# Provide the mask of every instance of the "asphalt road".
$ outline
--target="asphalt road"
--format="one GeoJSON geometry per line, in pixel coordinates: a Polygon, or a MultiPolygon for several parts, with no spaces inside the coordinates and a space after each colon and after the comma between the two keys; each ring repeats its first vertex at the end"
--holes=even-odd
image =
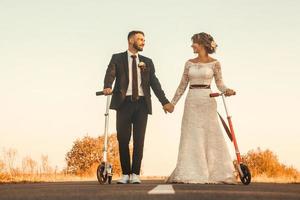
{"type": "Polygon", "coordinates": [[[0,184],[0,200],[30,199],[49,200],[47,199],[68,200],[75,200],[80,199],[84,200],[95,199],[99,200],[104,199],[111,200],[115,199],[130,200],[138,199],[139,200],[158,199],[162,200],[167,199],[175,200],[180,199],[185,199],[190,200],[195,199],[199,200],[203,199],[224,200],[230,200],[241,199],[246,200],[254,199],[279,200],[295,199],[300,200],[300,184],[279,184],[257,183],[253,183],[247,186],[241,184],[237,185],[185,184],[177,184],[169,185],[165,184],[161,181],[156,181],[143,181],[143,183],[138,185],[134,184],[119,185],[114,183],[110,185],[100,185],[95,181],[88,182],[84,181],[80,182],[67,182],[45,183],[6,184],[0,184]]]}

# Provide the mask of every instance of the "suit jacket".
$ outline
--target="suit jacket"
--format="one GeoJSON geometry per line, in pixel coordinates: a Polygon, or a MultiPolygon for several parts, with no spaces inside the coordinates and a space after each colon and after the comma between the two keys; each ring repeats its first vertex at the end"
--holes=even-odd
{"type": "MultiPolygon", "coordinates": [[[[128,67],[128,55],[127,51],[123,52],[124,53],[113,54],[105,74],[104,83],[104,88],[112,88],[113,81],[115,81],[110,107],[112,109],[118,110],[125,99],[128,86],[129,82],[128,67]]],[[[168,99],[167,99],[159,81],[155,74],[155,70],[154,65],[151,59],[138,54],[140,62],[144,62],[146,66],[141,72],[141,77],[142,81],[141,84],[145,98],[148,110],[148,114],[152,114],[152,108],[151,95],[150,86],[155,94],[157,98],[158,98],[162,105],[169,103],[168,99]]]]}

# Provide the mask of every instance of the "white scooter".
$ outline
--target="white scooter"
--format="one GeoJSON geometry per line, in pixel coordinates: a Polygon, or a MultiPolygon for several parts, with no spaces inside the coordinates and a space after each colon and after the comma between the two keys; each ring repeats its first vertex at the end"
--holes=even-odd
{"type": "MultiPolygon", "coordinates": [[[[111,95],[107,95],[106,111],[104,115],[105,115],[105,120],[104,139],[103,158],[103,159],[100,165],[98,166],[97,171],[97,177],[98,181],[100,184],[104,184],[106,183],[111,184],[112,180],[113,172],[113,168],[112,164],[108,162],[107,157],[108,136],[108,132],[109,116],[109,108],[111,97],[111,95]]],[[[100,96],[104,95],[103,91],[98,91],[100,92],[96,92],[96,96],[100,96]]]]}

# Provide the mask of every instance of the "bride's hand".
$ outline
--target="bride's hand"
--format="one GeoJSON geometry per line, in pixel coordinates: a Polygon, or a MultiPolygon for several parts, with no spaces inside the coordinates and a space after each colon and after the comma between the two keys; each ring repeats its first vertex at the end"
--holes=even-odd
{"type": "Polygon", "coordinates": [[[236,92],[235,91],[231,89],[227,89],[225,92],[225,96],[231,96],[236,94],[236,92]]]}
{"type": "Polygon", "coordinates": [[[172,113],[174,110],[174,105],[170,103],[167,103],[167,104],[163,106],[163,110],[165,111],[166,114],[167,112],[172,113]]]}

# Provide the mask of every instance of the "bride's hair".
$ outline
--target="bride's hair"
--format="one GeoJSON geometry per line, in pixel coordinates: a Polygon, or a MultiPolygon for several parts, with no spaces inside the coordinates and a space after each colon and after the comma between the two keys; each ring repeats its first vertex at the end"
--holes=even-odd
{"type": "Polygon", "coordinates": [[[214,39],[211,35],[204,32],[202,32],[200,33],[194,34],[191,39],[193,43],[197,43],[204,46],[205,49],[208,54],[210,54],[215,53],[217,45],[214,40],[214,39]]]}

